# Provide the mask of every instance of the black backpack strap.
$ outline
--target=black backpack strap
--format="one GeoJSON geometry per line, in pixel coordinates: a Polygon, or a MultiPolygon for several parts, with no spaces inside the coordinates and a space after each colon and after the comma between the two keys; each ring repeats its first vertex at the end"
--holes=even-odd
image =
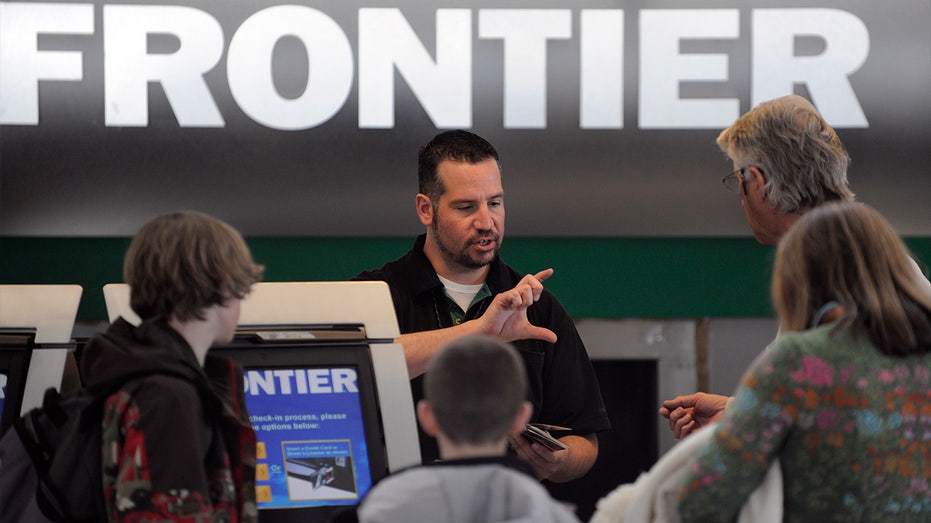
{"type": "Polygon", "coordinates": [[[51,421],[57,426],[62,426],[67,420],[67,414],[61,406],[62,395],[57,389],[50,387],[44,392],[42,407],[51,421]]]}
{"type": "Polygon", "coordinates": [[[25,450],[28,454],[31,460],[36,466],[37,472],[41,475],[47,472],[52,453],[49,443],[44,436],[41,430],[35,430],[38,423],[39,411],[36,409],[32,409],[14,423],[13,428],[17,434],[25,450]]]}
{"type": "Polygon", "coordinates": [[[45,395],[42,409],[34,408],[15,422],[14,428],[21,444],[34,466],[36,478],[35,502],[42,514],[51,521],[65,521],[62,516],[64,512],[59,501],[63,497],[51,484],[50,477],[51,463],[56,451],[52,442],[48,440],[46,431],[54,425],[54,430],[61,429],[67,420],[67,414],[60,404],[60,396],[55,389],[49,389],[45,395]]]}

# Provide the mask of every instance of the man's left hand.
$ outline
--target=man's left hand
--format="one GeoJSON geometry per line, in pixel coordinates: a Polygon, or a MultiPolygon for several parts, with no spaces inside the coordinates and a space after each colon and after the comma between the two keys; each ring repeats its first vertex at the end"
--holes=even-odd
{"type": "Polygon", "coordinates": [[[570,449],[553,451],[539,443],[533,442],[522,436],[518,435],[509,435],[509,442],[510,445],[520,457],[528,461],[533,467],[538,479],[542,480],[547,479],[560,470],[569,457],[570,449]]]}

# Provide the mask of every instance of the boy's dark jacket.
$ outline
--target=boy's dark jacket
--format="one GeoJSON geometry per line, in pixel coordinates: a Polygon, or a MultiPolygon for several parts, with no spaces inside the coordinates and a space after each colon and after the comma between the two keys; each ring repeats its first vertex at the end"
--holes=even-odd
{"type": "Polygon", "coordinates": [[[207,356],[204,368],[200,367],[193,351],[184,338],[164,321],[145,321],[137,328],[120,318],[105,333],[95,336],[82,351],[80,366],[84,386],[89,389],[118,378],[132,377],[118,392],[109,397],[104,405],[103,432],[104,493],[110,521],[142,519],[181,521],[210,521],[249,522],[258,520],[255,499],[255,436],[245,408],[242,371],[232,360],[207,356]],[[144,372],[152,373],[143,377],[134,377],[144,372]]]}

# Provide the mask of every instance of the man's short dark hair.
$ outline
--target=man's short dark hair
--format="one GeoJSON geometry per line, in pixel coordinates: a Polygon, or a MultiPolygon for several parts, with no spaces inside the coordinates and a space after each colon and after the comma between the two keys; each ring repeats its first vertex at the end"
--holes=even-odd
{"type": "Polygon", "coordinates": [[[418,176],[419,182],[419,192],[427,196],[432,201],[436,201],[445,191],[437,171],[438,165],[445,160],[475,164],[491,158],[499,159],[496,149],[485,139],[473,133],[462,130],[451,130],[439,134],[432,138],[419,152],[418,176]]]}

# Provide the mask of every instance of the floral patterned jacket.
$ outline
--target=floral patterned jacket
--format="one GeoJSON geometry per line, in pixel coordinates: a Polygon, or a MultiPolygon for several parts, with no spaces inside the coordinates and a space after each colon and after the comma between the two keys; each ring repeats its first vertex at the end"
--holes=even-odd
{"type": "Polygon", "coordinates": [[[784,477],[784,516],[786,521],[931,521],[931,353],[902,358],[885,355],[864,336],[849,328],[838,328],[836,321],[808,331],[782,334],[750,367],[712,438],[680,483],[678,509],[683,521],[733,521],[747,497],[762,480],[771,462],[778,457],[784,477]]]}

